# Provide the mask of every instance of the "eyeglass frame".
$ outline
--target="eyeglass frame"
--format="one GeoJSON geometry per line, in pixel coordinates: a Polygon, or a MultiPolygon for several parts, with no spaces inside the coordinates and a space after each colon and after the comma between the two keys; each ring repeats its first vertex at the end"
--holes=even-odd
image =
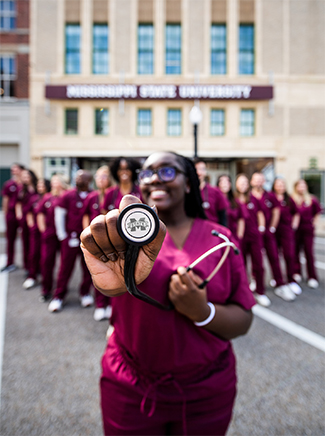
{"type": "Polygon", "coordinates": [[[147,177],[151,180],[152,177],[156,174],[161,182],[166,183],[174,181],[177,176],[177,174],[186,174],[185,171],[182,170],[174,166],[170,165],[166,165],[166,166],[159,167],[158,169],[137,169],[136,171],[139,183],[142,183],[139,176],[140,176],[141,172],[146,171],[151,171],[152,173],[150,177],[147,177]],[[165,168],[170,168],[174,170],[175,170],[175,175],[173,179],[167,181],[163,180],[159,174],[159,171],[165,168]]]}

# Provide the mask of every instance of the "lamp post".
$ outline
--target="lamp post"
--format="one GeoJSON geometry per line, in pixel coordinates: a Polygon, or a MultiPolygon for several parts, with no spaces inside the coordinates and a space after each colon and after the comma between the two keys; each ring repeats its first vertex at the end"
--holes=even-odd
{"type": "Polygon", "coordinates": [[[189,115],[190,121],[194,128],[194,157],[195,159],[198,155],[197,148],[197,136],[198,126],[202,120],[202,113],[198,105],[196,103],[192,108],[189,115]]]}

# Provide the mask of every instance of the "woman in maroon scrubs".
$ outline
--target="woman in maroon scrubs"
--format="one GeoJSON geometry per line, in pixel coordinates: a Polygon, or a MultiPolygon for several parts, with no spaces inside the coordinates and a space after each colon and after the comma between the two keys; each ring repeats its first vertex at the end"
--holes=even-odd
{"type": "Polygon", "coordinates": [[[140,189],[136,183],[137,179],[137,171],[140,167],[140,165],[136,160],[129,158],[119,157],[113,161],[110,167],[111,174],[117,183],[117,185],[109,189],[106,193],[104,199],[102,203],[101,208],[106,212],[119,207],[119,203],[124,195],[130,194],[134,195],[140,199],[142,199],[140,189]]]}
{"type": "Polygon", "coordinates": [[[27,211],[26,219],[29,230],[29,259],[28,276],[22,286],[26,289],[30,289],[36,285],[37,281],[37,276],[41,271],[40,267],[41,257],[41,237],[37,222],[36,216],[39,203],[44,195],[50,191],[50,181],[42,178],[38,180],[36,193],[30,197],[29,202],[29,207],[27,211]]]}
{"type": "Polygon", "coordinates": [[[245,218],[247,214],[245,207],[241,203],[236,200],[232,191],[232,184],[231,179],[229,175],[219,175],[217,182],[217,186],[220,190],[224,196],[227,206],[226,211],[228,222],[228,227],[239,243],[241,245],[245,230],[245,218]]]}
{"type": "Polygon", "coordinates": [[[60,250],[60,243],[57,237],[56,233],[54,213],[55,207],[58,205],[60,196],[65,192],[68,187],[62,176],[58,175],[54,175],[51,179],[51,191],[43,196],[38,205],[37,212],[37,222],[41,237],[41,263],[40,263],[42,279],[42,289],[41,291],[40,302],[46,302],[50,300],[52,296],[53,280],[53,273],[57,254],[60,250]]]}
{"type": "Polygon", "coordinates": [[[298,281],[302,280],[300,260],[299,255],[301,250],[304,250],[307,264],[307,270],[308,278],[307,285],[311,288],[317,288],[319,285],[315,268],[314,251],[313,247],[314,243],[314,236],[315,222],[322,209],[317,199],[309,193],[307,183],[302,179],[295,182],[294,189],[292,196],[298,208],[300,216],[300,221],[299,226],[296,231],[295,271],[294,278],[298,281]]]}
{"type": "Polygon", "coordinates": [[[271,302],[269,298],[265,295],[264,272],[263,257],[262,253],[263,245],[263,235],[265,231],[265,218],[258,201],[255,197],[251,195],[249,181],[248,177],[244,174],[238,174],[236,180],[235,186],[236,184],[235,196],[239,202],[245,206],[247,213],[245,216],[245,231],[241,246],[245,262],[249,254],[251,259],[253,279],[250,286],[252,291],[255,292],[255,300],[261,305],[266,307],[270,306],[271,302]]]}
{"type": "Polygon", "coordinates": [[[82,248],[95,285],[105,294],[116,297],[113,314],[114,331],[110,338],[102,361],[101,400],[105,435],[225,435],[230,421],[236,392],[235,360],[230,340],[247,332],[252,320],[251,308],[255,303],[248,285],[242,257],[236,255],[232,250],[217,274],[202,289],[197,286],[209,276],[223,255],[223,250],[217,251],[196,266],[193,271],[188,272],[186,267],[208,250],[224,240],[218,236],[213,236],[212,231],[219,231],[232,238],[230,231],[206,219],[201,204],[198,179],[192,161],[171,152],[151,154],[139,175],[140,185],[145,202],[151,207],[155,205],[161,221],[158,235],[152,242],[140,248],[135,270],[135,280],[140,290],[165,304],[169,301],[173,303],[175,310],[162,310],[134,297],[127,292],[123,274],[126,245],[117,232],[116,222],[119,214],[129,203],[141,203],[137,197],[125,196],[120,205],[120,210],[113,210],[106,215],[97,217],[81,235],[82,248]]]}
{"type": "MultiPolygon", "coordinates": [[[[105,165],[100,167],[96,172],[95,179],[97,189],[91,192],[86,199],[84,209],[83,228],[86,228],[95,217],[104,212],[100,207],[103,202],[106,193],[111,184],[109,167],[105,165]]],[[[99,321],[110,318],[112,310],[110,302],[110,298],[104,295],[95,288],[95,306],[94,317],[95,321],[99,321]]]]}
{"type": "Polygon", "coordinates": [[[294,277],[295,240],[295,230],[297,229],[299,222],[299,214],[298,209],[293,199],[287,194],[285,182],[283,178],[276,178],[273,183],[272,190],[280,205],[280,218],[275,235],[278,246],[282,251],[286,266],[287,279],[288,285],[293,292],[297,295],[300,295],[302,291],[301,287],[295,282],[294,277]]]}
{"type": "Polygon", "coordinates": [[[36,174],[31,170],[26,169],[22,171],[21,178],[22,186],[20,190],[19,190],[16,207],[16,216],[20,226],[23,246],[23,265],[27,275],[28,274],[29,264],[30,234],[29,228],[27,222],[27,213],[30,208],[30,200],[32,196],[36,194],[37,179],[36,174]]]}

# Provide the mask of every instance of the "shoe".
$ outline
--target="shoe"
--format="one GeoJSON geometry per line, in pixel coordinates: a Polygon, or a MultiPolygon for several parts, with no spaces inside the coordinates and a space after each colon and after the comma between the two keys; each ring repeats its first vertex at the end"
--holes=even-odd
{"type": "Polygon", "coordinates": [[[276,295],[286,301],[291,301],[295,300],[296,296],[292,290],[287,285],[283,285],[275,288],[274,292],[275,294],[276,295]]]}
{"type": "Polygon", "coordinates": [[[250,290],[253,292],[257,291],[256,290],[256,283],[255,279],[252,279],[249,285],[250,290]]]}
{"type": "Polygon", "coordinates": [[[81,300],[81,306],[85,308],[88,307],[92,306],[94,304],[94,300],[92,296],[93,295],[88,294],[88,295],[81,296],[80,302],[81,300]]]}
{"type": "Polygon", "coordinates": [[[16,265],[12,264],[10,265],[8,265],[2,268],[1,271],[1,272],[5,272],[9,273],[15,271],[18,267],[16,265]]]}
{"type": "Polygon", "coordinates": [[[294,273],[293,278],[295,281],[295,282],[300,283],[302,282],[302,276],[299,274],[295,274],[294,273]]]}
{"type": "Polygon", "coordinates": [[[269,307],[271,304],[271,302],[269,298],[264,294],[255,294],[255,298],[257,303],[264,307],[269,307]]]}
{"type": "Polygon", "coordinates": [[[289,288],[293,291],[295,295],[300,295],[302,292],[302,288],[297,284],[299,283],[293,282],[292,282],[288,284],[289,288]]]}
{"type": "Polygon", "coordinates": [[[23,286],[26,290],[30,289],[36,285],[36,280],[32,278],[28,278],[24,281],[23,286]]]}
{"type": "Polygon", "coordinates": [[[50,303],[48,307],[49,312],[58,312],[62,310],[63,302],[63,300],[57,299],[53,299],[50,303]]]}
{"type": "Polygon", "coordinates": [[[41,295],[38,300],[39,300],[39,302],[43,303],[47,302],[52,298],[51,295],[41,295]]]}
{"type": "Polygon", "coordinates": [[[104,308],[96,308],[94,312],[94,320],[97,321],[101,321],[107,319],[106,314],[106,309],[104,308]]]}
{"type": "Polygon", "coordinates": [[[271,279],[270,282],[270,286],[273,288],[277,287],[276,286],[276,281],[273,279],[271,279]]]}
{"type": "Polygon", "coordinates": [[[319,284],[317,280],[313,278],[310,278],[307,283],[308,287],[313,288],[311,289],[315,289],[318,288],[319,284]]]}
{"type": "Polygon", "coordinates": [[[108,305],[106,308],[106,318],[109,319],[111,318],[112,312],[112,306],[108,305]]]}

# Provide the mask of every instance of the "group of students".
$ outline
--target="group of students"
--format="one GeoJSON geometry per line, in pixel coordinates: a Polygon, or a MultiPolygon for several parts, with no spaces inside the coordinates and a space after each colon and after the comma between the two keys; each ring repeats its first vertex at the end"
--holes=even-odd
{"type": "MultiPolygon", "coordinates": [[[[15,163],[11,168],[12,178],[4,184],[2,191],[4,212],[6,219],[7,253],[7,265],[2,269],[9,272],[16,269],[14,262],[14,250],[17,231],[20,227],[23,247],[23,265],[26,272],[26,279],[23,284],[24,289],[30,289],[36,285],[40,275],[42,284],[40,300],[49,303],[49,312],[57,312],[62,310],[76,259],[80,257],[82,276],[80,287],[80,300],[82,308],[95,305],[94,320],[110,319],[111,313],[111,300],[96,289],[92,293],[92,281],[80,249],[80,234],[96,216],[118,208],[122,197],[127,194],[134,195],[143,201],[138,182],[138,172],[141,166],[136,159],[121,157],[114,160],[111,165],[98,168],[94,178],[96,188],[91,191],[92,173],[80,169],[76,174],[74,188],[70,188],[62,175],[54,175],[50,181],[36,177],[33,171],[15,163]],[[53,291],[55,259],[60,250],[60,262],[55,289],[53,291]]],[[[263,252],[265,251],[270,264],[273,277],[271,281],[275,294],[286,301],[292,301],[302,292],[299,284],[302,280],[300,253],[304,249],[307,263],[308,287],[317,288],[318,284],[314,263],[313,244],[315,220],[321,209],[317,199],[309,194],[306,182],[302,180],[296,181],[291,197],[287,192],[285,179],[275,178],[271,193],[264,190],[265,179],[262,173],[256,171],[250,179],[244,174],[238,174],[233,187],[230,176],[226,174],[219,176],[216,187],[207,182],[208,173],[205,161],[197,158],[194,163],[199,182],[202,206],[207,219],[229,228],[236,239],[245,261],[250,257],[251,262],[250,287],[258,303],[267,307],[272,303],[265,293],[263,252]],[[281,252],[284,258],[286,270],[283,275],[279,256],[281,252]]]]}

